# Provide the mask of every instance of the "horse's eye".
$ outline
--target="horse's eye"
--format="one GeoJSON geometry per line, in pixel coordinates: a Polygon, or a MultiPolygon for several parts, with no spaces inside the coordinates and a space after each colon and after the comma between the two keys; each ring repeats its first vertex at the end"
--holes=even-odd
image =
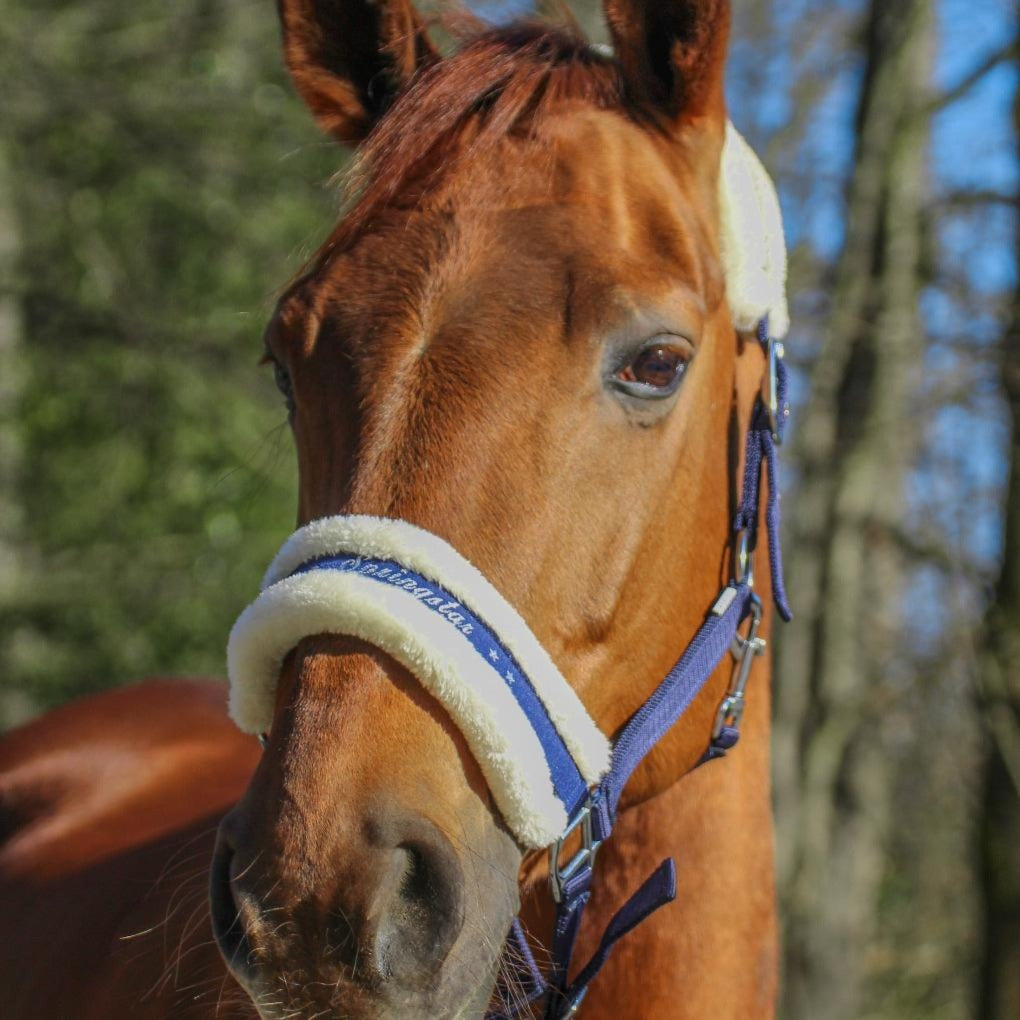
{"type": "Polygon", "coordinates": [[[293,384],[289,373],[277,359],[271,358],[272,362],[275,382],[277,387],[284,398],[289,415],[293,415],[295,408],[295,403],[293,389],[293,384]]]}
{"type": "Polygon", "coordinates": [[[690,355],[677,344],[661,341],[655,341],[642,348],[633,359],[616,373],[615,382],[624,391],[634,396],[649,398],[662,398],[672,395],[678,387],[690,355]]]}

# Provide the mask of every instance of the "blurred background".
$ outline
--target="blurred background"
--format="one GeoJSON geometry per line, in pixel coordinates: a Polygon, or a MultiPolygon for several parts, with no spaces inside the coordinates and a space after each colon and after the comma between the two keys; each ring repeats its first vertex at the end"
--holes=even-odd
{"type": "MultiPolygon", "coordinates": [[[[785,459],[785,548],[796,621],[778,637],[775,710],[775,786],[779,887],[784,933],[784,1018],[799,1020],[1020,1019],[1020,317],[1018,313],[1018,10],[1011,0],[737,0],[730,88],[732,117],[763,156],[779,183],[792,253],[794,424],[785,459]]],[[[284,79],[272,0],[0,0],[0,730],[73,696],[158,673],[222,675],[226,632],[294,518],[294,465],[281,402],[259,360],[261,331],[277,292],[335,222],[344,154],[320,136],[284,79]]],[[[604,37],[596,3],[568,4],[596,40],[604,37]]],[[[475,4],[494,21],[530,9],[526,2],[475,4]]]]}

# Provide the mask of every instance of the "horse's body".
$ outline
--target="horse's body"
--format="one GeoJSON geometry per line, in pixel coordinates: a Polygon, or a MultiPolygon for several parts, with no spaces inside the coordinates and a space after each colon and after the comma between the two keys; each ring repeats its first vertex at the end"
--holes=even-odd
{"type": "MultiPolygon", "coordinates": [[[[401,518],[450,539],[519,610],[605,733],[615,734],[670,668],[726,580],[741,447],[765,367],[760,347],[735,331],[721,264],[718,190],[725,121],[722,82],[730,10],[724,0],[606,4],[619,59],[601,57],[571,35],[532,28],[487,34],[440,62],[408,4],[281,0],[287,61],[301,93],[324,126],[345,142],[369,137],[360,199],[305,274],[284,295],[266,339],[292,413],[300,467],[301,522],[339,513],[401,518]]],[[[17,907],[6,910],[0,992],[17,1017],[207,1017],[246,1014],[228,972],[211,957],[209,921],[189,874],[210,848],[209,827],[245,791],[221,826],[212,879],[213,931],[232,970],[265,1017],[476,1018],[485,1011],[512,915],[546,945],[552,918],[544,855],[522,852],[495,809],[478,763],[445,710],[398,661],[371,644],[337,634],[302,639],[280,672],[269,743],[256,768],[254,744],[231,731],[220,708],[201,687],[129,691],[73,706],[14,737],[0,765],[16,794],[0,869],[17,907]]],[[[602,850],[579,958],[584,959],[619,904],[666,855],[678,856],[680,899],[623,940],[583,1009],[584,1017],[771,1017],[776,955],[769,804],[767,667],[759,664],[737,751],[681,781],[701,757],[729,677],[725,665],[632,778],[612,841],[602,850]]]]}
{"type": "Polygon", "coordinates": [[[228,975],[212,937],[207,908],[208,865],[220,816],[241,794],[257,759],[257,743],[239,733],[226,717],[223,684],[177,681],[155,681],[72,703],[6,736],[0,748],[0,1014],[11,1020],[148,1020],[254,1016],[251,1006],[228,975]]]}

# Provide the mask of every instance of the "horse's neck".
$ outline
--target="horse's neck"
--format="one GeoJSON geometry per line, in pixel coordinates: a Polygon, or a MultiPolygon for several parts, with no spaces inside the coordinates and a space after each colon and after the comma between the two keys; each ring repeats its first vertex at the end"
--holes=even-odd
{"type": "Polygon", "coordinates": [[[754,667],[739,744],[725,759],[707,764],[645,804],[623,813],[596,864],[594,892],[574,960],[584,964],[617,909],[664,858],[674,857],[677,867],[677,899],[622,939],[582,1007],[585,1019],[662,1016],[677,1020],[706,1017],[766,1019],[774,1015],[777,957],[773,872],[773,844],[769,774],[769,667],[762,659],[754,667]]]}

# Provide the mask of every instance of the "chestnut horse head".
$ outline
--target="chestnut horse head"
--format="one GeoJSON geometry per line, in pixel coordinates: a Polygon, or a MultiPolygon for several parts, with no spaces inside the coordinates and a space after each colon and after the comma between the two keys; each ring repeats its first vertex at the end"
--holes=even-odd
{"type": "MultiPolygon", "coordinates": [[[[289,409],[300,467],[299,521],[354,513],[411,522],[454,545],[520,613],[604,733],[612,735],[648,696],[695,631],[728,572],[740,444],[763,373],[763,358],[731,300],[720,211],[720,168],[727,131],[723,80],[729,21],[728,0],[605,0],[616,56],[604,55],[567,30],[527,24],[475,32],[453,56],[440,58],[407,0],[280,0],[286,58],[297,87],[323,127],[343,143],[361,143],[353,205],[304,274],[283,295],[265,337],[289,409]]],[[[283,662],[266,751],[244,798],[222,824],[212,883],[214,920],[222,953],[265,1017],[480,1017],[490,999],[508,926],[519,908],[520,883],[541,877],[543,864],[514,838],[460,729],[405,665],[367,640],[332,633],[303,638],[283,662]]],[[[639,804],[671,786],[702,754],[725,678],[722,674],[635,774],[624,803],[639,804]]]]}

